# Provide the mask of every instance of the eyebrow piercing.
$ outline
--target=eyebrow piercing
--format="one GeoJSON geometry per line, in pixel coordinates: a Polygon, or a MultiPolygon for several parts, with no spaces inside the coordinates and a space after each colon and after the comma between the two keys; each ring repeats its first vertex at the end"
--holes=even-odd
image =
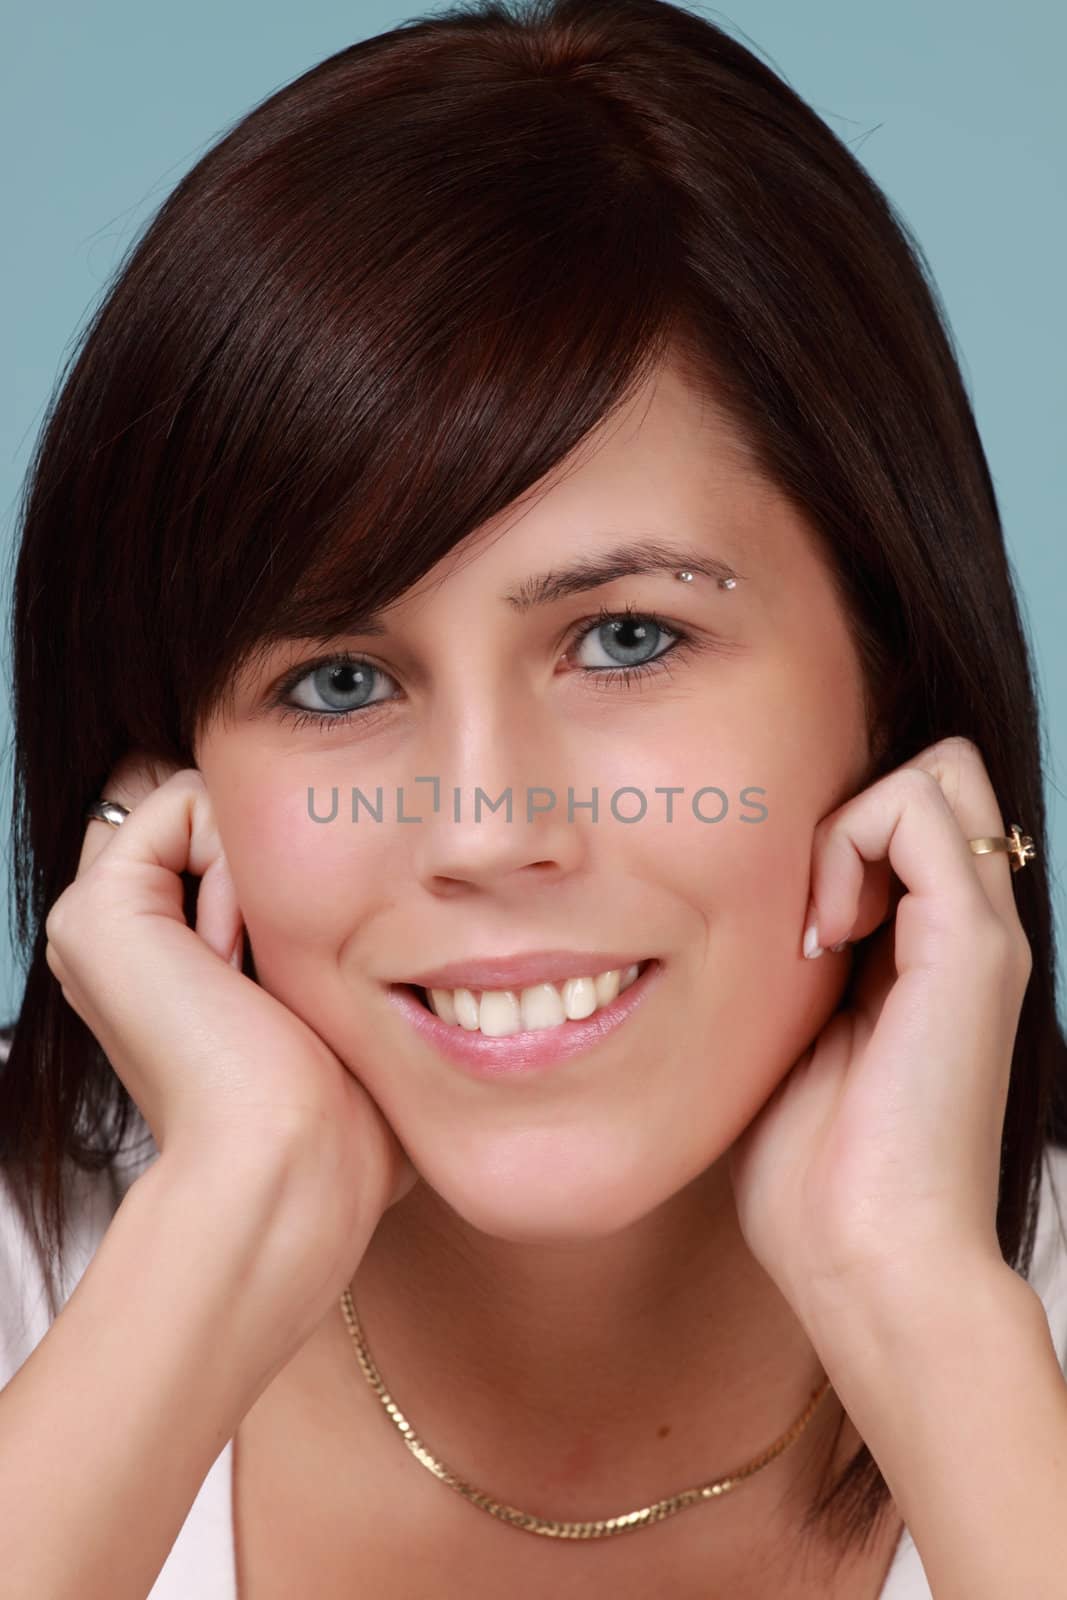
{"type": "MultiPolygon", "coordinates": [[[[686,582],[694,582],[694,574],[688,570],[682,570],[675,573],[675,577],[681,581],[686,582]]],[[[719,579],[718,584],[719,588],[732,589],[736,586],[736,578],[732,578],[719,579]]]]}

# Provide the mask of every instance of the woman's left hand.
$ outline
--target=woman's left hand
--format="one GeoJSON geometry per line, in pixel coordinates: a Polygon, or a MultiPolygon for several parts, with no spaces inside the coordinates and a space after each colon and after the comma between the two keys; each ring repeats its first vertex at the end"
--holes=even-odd
{"type": "Polygon", "coordinates": [[[1011,865],[1006,852],[974,854],[969,838],[1007,833],[980,751],[968,739],[948,738],[929,747],[821,819],[813,838],[811,916],[822,948],[865,937],[885,923],[862,954],[846,999],[731,1148],[729,1164],[741,1230],[749,1247],[810,1330],[831,1324],[836,1310],[860,1297],[875,1309],[906,1289],[937,1282],[946,1265],[1004,1263],[995,1229],[1002,1139],[1014,1042],[1033,958],[1015,906],[1011,865]]]}

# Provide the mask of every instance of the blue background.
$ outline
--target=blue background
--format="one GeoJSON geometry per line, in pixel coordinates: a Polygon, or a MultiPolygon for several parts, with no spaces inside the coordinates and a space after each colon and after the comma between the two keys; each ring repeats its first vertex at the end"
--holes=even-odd
{"type": "MultiPolygon", "coordinates": [[[[1063,778],[1067,756],[1067,577],[1064,352],[1065,162],[1067,7],[1049,0],[1020,0],[1010,9],[992,0],[896,0],[890,5],[843,0],[738,0],[729,11],[690,5],[756,50],[846,141],[903,214],[925,251],[944,299],[997,490],[1046,708],[1046,778],[1051,836],[1039,842],[1050,858],[1059,942],[1067,943],[1067,814],[1063,778]]],[[[4,241],[0,272],[0,354],[6,379],[0,423],[0,554],[4,559],[0,792],[6,820],[11,790],[8,564],[19,491],[56,375],[125,251],[166,195],[219,135],[264,96],[335,50],[440,5],[339,4],[324,0],[187,0],[180,6],[142,0],[53,0],[45,6],[5,6],[0,54],[0,200],[4,241]]],[[[21,983],[4,918],[0,920],[0,1021],[14,1015],[21,983]]],[[[9,898],[6,825],[0,859],[0,893],[9,898]]],[[[1060,1014],[1067,1012],[1061,955],[1060,1014]]]]}

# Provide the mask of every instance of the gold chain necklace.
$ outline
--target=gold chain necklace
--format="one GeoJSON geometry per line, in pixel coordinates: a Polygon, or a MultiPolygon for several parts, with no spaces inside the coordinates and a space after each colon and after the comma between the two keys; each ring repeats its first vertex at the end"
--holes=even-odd
{"type": "Polygon", "coordinates": [[[582,1522],[551,1521],[497,1502],[461,1478],[427,1450],[388,1393],[366,1345],[349,1288],[341,1294],[341,1306],[364,1375],[415,1458],[434,1475],[479,1508],[522,1531],[553,1538],[590,1539],[617,1535],[659,1522],[696,1503],[722,1496],[748,1477],[762,1469],[796,1441],[830,1387],[829,1378],[813,1393],[804,1412],[786,1433],[752,1461],[723,1479],[683,1491],[646,1507],[606,1519],[582,1522]]]}

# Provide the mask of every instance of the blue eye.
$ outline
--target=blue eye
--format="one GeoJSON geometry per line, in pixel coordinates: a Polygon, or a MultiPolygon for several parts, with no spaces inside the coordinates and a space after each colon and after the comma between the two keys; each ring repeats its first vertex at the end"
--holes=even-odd
{"type": "MultiPolygon", "coordinates": [[[[371,662],[343,652],[303,665],[285,679],[269,706],[297,728],[312,724],[322,728],[344,726],[373,712],[396,696],[371,697],[375,682],[392,676],[371,662]],[[347,705],[324,711],[291,704],[287,696],[309,679],[316,679],[315,692],[323,697],[362,697],[358,705],[347,705]]],[[[654,613],[640,611],[628,606],[619,612],[602,608],[595,618],[580,622],[568,654],[594,634],[599,648],[608,653],[609,663],[613,662],[612,652],[619,652],[612,665],[582,664],[582,672],[599,689],[609,689],[619,682],[628,687],[646,674],[671,670],[665,659],[698,647],[690,633],[665,622],[654,613]],[[670,637],[667,648],[648,656],[664,634],[670,637]],[[626,659],[645,652],[644,659],[626,659]]]]}
{"type": "Polygon", "coordinates": [[[371,697],[376,677],[385,676],[372,664],[354,657],[342,655],[319,663],[303,670],[302,675],[287,687],[287,691],[306,681],[311,681],[315,692],[329,703],[331,694],[343,699],[355,696],[359,704],[337,706],[335,710],[322,713],[311,710],[304,711],[304,717],[322,722],[346,721],[369,705],[377,704],[371,697]]]}
{"type": "Polygon", "coordinates": [[[655,655],[636,660],[626,659],[631,652],[643,652],[656,645],[656,635],[671,634],[677,641],[685,637],[677,630],[671,629],[652,614],[639,612],[628,608],[620,613],[602,612],[592,625],[584,628],[578,635],[578,643],[593,636],[601,649],[619,651],[623,659],[610,663],[610,668],[587,664],[599,676],[613,671],[628,677],[633,677],[668,653],[672,647],[655,655]]]}

